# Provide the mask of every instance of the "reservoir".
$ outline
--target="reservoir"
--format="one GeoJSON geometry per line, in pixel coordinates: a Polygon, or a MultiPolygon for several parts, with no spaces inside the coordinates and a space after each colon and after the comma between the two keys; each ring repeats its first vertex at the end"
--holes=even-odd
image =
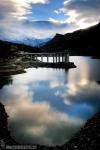
{"type": "Polygon", "coordinates": [[[3,78],[5,81],[2,86],[0,82],[0,100],[5,106],[7,113],[9,117],[8,119],[9,129],[13,138],[18,142],[22,144],[31,144],[54,145],[59,145],[63,144],[69,140],[84,124],[87,120],[93,116],[96,112],[100,111],[100,68],[99,70],[100,64],[100,59],[93,59],[90,57],[82,57],[76,56],[74,57],[70,57],[70,61],[75,63],[74,64],[78,67],[70,69],[66,69],[42,68],[30,68],[26,69],[26,73],[4,77],[3,78]]]}

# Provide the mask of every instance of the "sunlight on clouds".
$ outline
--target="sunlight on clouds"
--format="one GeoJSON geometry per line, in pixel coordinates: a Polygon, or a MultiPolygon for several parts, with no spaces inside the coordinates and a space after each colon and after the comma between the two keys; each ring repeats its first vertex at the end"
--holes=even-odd
{"type": "Polygon", "coordinates": [[[70,0],[64,0],[64,5],[66,5],[70,2],[72,1],[70,0]]]}
{"type": "Polygon", "coordinates": [[[50,1],[46,0],[0,0],[0,11],[1,15],[0,13],[1,17],[3,15],[4,17],[8,16],[7,17],[14,19],[14,17],[18,19],[27,19],[24,17],[26,17],[25,15],[33,13],[32,10],[32,4],[46,4],[50,1]]]}
{"type": "Polygon", "coordinates": [[[36,4],[41,3],[39,4],[44,4],[49,2],[49,0],[10,0],[16,3],[17,5],[18,3],[20,7],[21,6],[27,7],[29,5],[27,4],[33,3],[31,4],[36,4]]]}
{"type": "Polygon", "coordinates": [[[95,0],[86,0],[80,1],[65,0],[64,3],[64,13],[67,17],[68,16],[70,17],[66,19],[68,22],[69,23],[73,23],[77,25],[79,30],[79,28],[83,29],[88,27],[94,25],[100,21],[100,17],[99,13],[100,7],[100,2],[99,0],[93,1],[95,0]]]}
{"type": "Polygon", "coordinates": [[[53,18],[49,18],[48,20],[53,23],[59,26],[62,24],[62,25],[65,24],[67,25],[65,26],[67,26],[68,21],[64,20],[58,20],[53,18]]]}
{"type": "MultiPolygon", "coordinates": [[[[46,38],[52,36],[53,36],[57,33],[59,33],[63,34],[67,32],[72,30],[73,26],[72,25],[68,27],[68,25],[66,21],[64,20],[61,21],[57,19],[56,20],[51,17],[53,16],[48,17],[47,20],[48,21],[41,21],[37,19],[39,18],[34,18],[34,10],[32,10],[32,5],[39,4],[41,4],[39,7],[42,6],[40,7],[44,6],[42,4],[48,4],[50,2],[47,0],[39,0],[35,1],[31,0],[0,0],[0,25],[1,37],[6,40],[19,39],[19,40],[24,38],[30,37],[28,38],[35,36],[33,37],[40,38],[46,38]],[[36,21],[33,21],[34,20],[36,21]]],[[[63,8],[62,8],[58,10],[61,12],[63,12],[63,8]]],[[[48,5],[47,7],[49,7],[48,5]]]]}
{"type": "MultiPolygon", "coordinates": [[[[33,12],[31,12],[31,6],[32,8],[31,4],[44,4],[48,3],[48,0],[8,0],[14,3],[12,4],[14,4],[16,8],[16,12],[15,13],[11,13],[16,17],[19,17],[19,19],[23,19],[23,17],[22,16],[28,13],[28,14],[33,12]]],[[[26,19],[25,16],[24,19],[26,19]]]]}
{"type": "Polygon", "coordinates": [[[59,24],[61,21],[53,18],[49,18],[50,23],[51,22],[59,25],[59,24]]]}
{"type": "MultiPolygon", "coordinates": [[[[88,28],[90,25],[90,23],[86,22],[85,19],[82,19],[78,21],[77,25],[82,29],[88,28]]],[[[96,22],[91,23],[91,27],[93,25],[95,25],[99,22],[96,21],[96,22]]]]}
{"type": "Polygon", "coordinates": [[[67,19],[68,24],[69,23],[74,22],[78,19],[76,19],[78,15],[76,11],[74,10],[70,11],[66,14],[70,17],[67,19]]]}
{"type": "MultiPolygon", "coordinates": [[[[1,0],[0,3],[0,26],[1,32],[2,30],[1,36],[11,38],[17,38],[32,37],[34,34],[34,36],[39,38],[43,37],[45,38],[50,36],[54,36],[57,33],[64,34],[68,32],[71,32],[77,29],[82,28],[89,27],[87,26],[93,25],[98,21],[99,15],[97,18],[97,13],[95,10],[95,14],[91,12],[91,15],[87,9],[86,10],[85,12],[80,10],[80,9],[82,6],[81,4],[78,9],[76,6],[76,2],[69,0],[64,1],[64,6],[53,11],[55,13],[59,16],[59,15],[63,15],[64,19],[58,19],[52,16],[48,16],[46,23],[42,21],[40,22],[38,22],[38,18],[34,18],[34,10],[32,10],[32,5],[39,4],[43,5],[41,7],[45,4],[47,4],[50,2],[47,0],[1,0]],[[90,15],[89,19],[85,16],[89,16],[90,15]],[[94,17],[92,17],[90,16],[94,15],[94,17]],[[36,23],[38,25],[33,25],[36,23]],[[31,20],[35,20],[34,22],[31,20]],[[88,21],[89,20],[90,20],[92,21],[88,21]],[[7,22],[7,27],[6,25],[7,22]],[[75,8],[74,6],[75,4],[75,8]]],[[[92,7],[91,5],[90,9],[92,7]]]]}

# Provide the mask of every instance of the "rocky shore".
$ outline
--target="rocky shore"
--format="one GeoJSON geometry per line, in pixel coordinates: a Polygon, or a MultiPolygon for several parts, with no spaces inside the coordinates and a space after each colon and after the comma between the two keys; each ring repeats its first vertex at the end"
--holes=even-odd
{"type": "Polygon", "coordinates": [[[99,112],[95,114],[94,117],[87,121],[87,122],[73,138],[67,143],[63,146],[63,150],[67,150],[65,149],[72,150],[99,150],[100,148],[100,112],[99,112]]]}
{"type": "Polygon", "coordinates": [[[10,132],[8,130],[8,116],[5,110],[5,109],[4,105],[0,103],[0,145],[1,145],[2,140],[4,143],[9,145],[10,144],[12,145],[17,143],[15,141],[10,135],[10,132]]]}
{"type": "Polygon", "coordinates": [[[61,63],[62,62],[58,63],[42,62],[38,60],[37,61],[33,59],[32,60],[29,56],[29,59],[27,55],[27,58],[24,58],[24,56],[19,56],[18,58],[16,57],[9,58],[3,59],[1,57],[0,62],[0,76],[6,76],[19,74],[27,72],[24,70],[28,68],[34,68],[32,67],[36,68],[40,67],[47,68],[57,68],[61,69],[59,68],[67,69],[72,68],[76,68],[75,64],[72,62],[67,63],[67,64],[63,62],[61,63]]]}
{"type": "MultiPolygon", "coordinates": [[[[94,117],[87,121],[87,123],[81,128],[79,132],[74,135],[69,142],[64,144],[65,145],[60,146],[52,147],[36,145],[36,149],[41,150],[99,150],[100,148],[100,140],[99,142],[100,138],[100,112],[99,112],[95,114],[94,117]]],[[[10,136],[10,132],[8,130],[8,121],[7,123],[8,116],[5,110],[5,109],[4,105],[0,103],[0,144],[1,146],[3,141],[6,146],[6,144],[9,145],[21,145],[19,144],[10,136]]],[[[0,150],[2,150],[2,146],[1,148],[0,150]]]]}

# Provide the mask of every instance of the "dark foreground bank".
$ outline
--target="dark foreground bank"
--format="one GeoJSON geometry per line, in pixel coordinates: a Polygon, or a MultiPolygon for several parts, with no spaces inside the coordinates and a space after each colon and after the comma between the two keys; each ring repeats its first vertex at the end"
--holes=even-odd
{"type": "MultiPolygon", "coordinates": [[[[39,150],[99,150],[100,148],[100,112],[98,112],[94,117],[87,121],[87,122],[80,130],[69,142],[64,144],[65,145],[54,147],[41,146],[37,145],[35,148],[34,146],[34,149],[39,150]]],[[[3,146],[3,144],[6,145],[21,145],[19,144],[10,136],[10,132],[8,130],[8,123],[7,121],[8,117],[4,107],[5,106],[0,103],[0,150],[2,150],[3,146]]]]}
{"type": "Polygon", "coordinates": [[[8,120],[7,122],[8,116],[5,110],[4,105],[3,106],[0,102],[0,147],[2,143],[4,143],[8,145],[12,144],[10,145],[16,144],[15,140],[10,136],[10,132],[8,130],[8,120]]]}

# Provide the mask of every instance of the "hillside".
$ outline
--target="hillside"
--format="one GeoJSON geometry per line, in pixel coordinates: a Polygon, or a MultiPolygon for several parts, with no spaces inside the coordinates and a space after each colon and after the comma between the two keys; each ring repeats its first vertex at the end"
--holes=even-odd
{"type": "Polygon", "coordinates": [[[0,39],[0,57],[5,57],[11,55],[18,55],[16,54],[20,51],[35,52],[33,53],[37,52],[41,52],[41,50],[37,47],[28,46],[23,44],[11,43],[13,42],[1,41],[0,39]]]}
{"type": "Polygon", "coordinates": [[[100,47],[100,23],[97,24],[97,25],[90,27],[86,29],[84,29],[78,30],[72,33],[68,33],[64,35],[58,34],[56,34],[56,35],[51,41],[47,42],[45,46],[42,47],[42,49],[49,51],[59,51],[63,50],[68,49],[70,54],[73,55],[100,55],[100,49],[99,51],[100,47]]]}

